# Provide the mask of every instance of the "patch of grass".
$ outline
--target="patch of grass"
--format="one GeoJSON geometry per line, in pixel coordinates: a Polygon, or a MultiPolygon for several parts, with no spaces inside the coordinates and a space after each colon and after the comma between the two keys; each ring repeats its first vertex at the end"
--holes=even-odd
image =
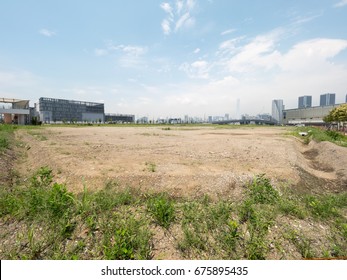
{"type": "Polygon", "coordinates": [[[310,127],[298,127],[300,128],[296,128],[290,133],[293,135],[302,139],[305,144],[307,144],[312,140],[314,140],[318,142],[328,141],[336,144],[342,146],[346,146],[347,148],[347,136],[344,135],[336,131],[332,131],[326,130],[322,128],[310,127]],[[307,132],[307,136],[299,136],[299,132],[307,132]]]}
{"type": "Polygon", "coordinates": [[[317,196],[309,195],[305,196],[305,201],[307,209],[311,212],[313,216],[319,219],[325,219],[332,218],[340,216],[339,209],[347,206],[347,193],[340,194],[329,194],[317,196]]]}
{"type": "Polygon", "coordinates": [[[183,236],[178,245],[179,250],[185,255],[189,256],[193,254],[201,255],[201,253],[210,254],[214,255],[215,257],[219,256],[230,257],[235,255],[235,250],[239,235],[239,228],[237,222],[231,218],[232,210],[232,204],[226,201],[212,202],[206,195],[200,199],[184,202],[182,206],[182,215],[181,227],[183,232],[183,236]]]}
{"type": "Polygon", "coordinates": [[[315,255],[312,249],[312,241],[301,234],[295,230],[289,228],[285,234],[286,238],[291,241],[298,250],[301,255],[304,259],[310,259],[315,257],[315,255]]]}
{"type": "Polygon", "coordinates": [[[268,204],[273,204],[277,202],[279,198],[279,196],[278,191],[273,188],[268,178],[266,178],[264,174],[256,176],[256,177],[253,182],[249,187],[249,196],[253,203],[268,204]]]}
{"type": "Polygon", "coordinates": [[[10,125],[0,124],[0,152],[1,152],[9,148],[10,146],[10,138],[13,134],[14,127],[10,125]]]}
{"type": "Polygon", "coordinates": [[[249,236],[245,241],[245,252],[248,259],[265,259],[268,251],[269,243],[266,237],[270,228],[274,223],[277,213],[275,205],[280,201],[279,193],[273,187],[270,183],[270,180],[263,175],[258,175],[248,187],[246,192],[247,196],[239,207],[239,215],[240,223],[246,223],[247,229],[249,236]]]}
{"type": "Polygon", "coordinates": [[[104,234],[103,241],[103,251],[105,259],[126,260],[137,259],[135,260],[151,259],[151,245],[150,243],[151,235],[144,221],[135,219],[134,217],[130,216],[123,217],[115,213],[110,221],[105,221],[101,228],[104,234]]]}
{"type": "Polygon", "coordinates": [[[225,227],[224,228],[221,233],[220,239],[222,244],[229,253],[230,255],[230,252],[234,252],[236,249],[237,241],[240,239],[241,235],[240,231],[239,224],[237,221],[233,220],[229,220],[225,227]]]}
{"type": "Polygon", "coordinates": [[[160,136],[160,134],[156,133],[142,133],[139,135],[146,136],[160,136]]]}
{"type": "Polygon", "coordinates": [[[135,201],[130,189],[126,189],[122,191],[114,191],[108,190],[104,189],[106,190],[102,190],[95,193],[92,198],[94,203],[95,203],[94,207],[97,212],[102,211],[108,211],[120,206],[125,205],[130,205],[135,202],[135,201]]]}
{"type": "Polygon", "coordinates": [[[48,140],[47,136],[43,135],[42,136],[42,132],[41,129],[30,129],[28,126],[27,131],[28,133],[33,136],[40,141],[44,141],[48,140]]]}
{"type": "Polygon", "coordinates": [[[167,229],[174,220],[175,218],[175,207],[173,202],[167,195],[163,194],[158,194],[160,195],[156,195],[148,200],[147,204],[147,208],[148,210],[154,218],[157,224],[167,229]]]}
{"type": "Polygon", "coordinates": [[[346,137],[342,134],[336,131],[326,130],[328,131],[324,131],[325,134],[334,141],[342,141],[346,140],[346,137]]]}
{"type": "Polygon", "coordinates": [[[146,162],[145,164],[147,168],[148,171],[151,172],[156,172],[156,168],[157,168],[156,164],[152,162],[146,162]]]}
{"type": "Polygon", "coordinates": [[[299,199],[281,198],[279,201],[278,208],[281,213],[285,215],[290,216],[296,217],[300,219],[304,219],[307,215],[305,211],[304,207],[302,207],[300,202],[299,199]]]}

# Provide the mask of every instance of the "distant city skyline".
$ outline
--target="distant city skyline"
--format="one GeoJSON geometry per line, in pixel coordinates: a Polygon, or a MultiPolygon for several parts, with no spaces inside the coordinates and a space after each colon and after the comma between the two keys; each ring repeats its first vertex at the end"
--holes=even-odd
{"type": "Polygon", "coordinates": [[[287,108],[297,108],[298,96],[312,96],[312,106],[319,106],[319,95],[329,92],[337,93],[335,103],[344,103],[347,90],[347,34],[345,28],[347,24],[347,0],[291,1],[258,1],[170,0],[86,2],[81,0],[69,1],[14,0],[0,2],[0,97],[30,99],[31,105],[42,96],[105,103],[105,112],[146,116],[150,118],[195,116],[203,118],[228,115],[232,118],[245,114],[252,115],[271,113],[273,99],[282,99],[287,108]]]}

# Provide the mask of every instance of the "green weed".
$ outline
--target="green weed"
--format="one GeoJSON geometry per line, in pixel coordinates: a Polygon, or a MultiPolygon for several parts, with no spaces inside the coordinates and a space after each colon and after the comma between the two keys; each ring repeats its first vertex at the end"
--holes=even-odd
{"type": "Polygon", "coordinates": [[[296,231],[292,229],[290,229],[285,233],[285,237],[291,241],[295,246],[298,250],[303,258],[307,259],[314,258],[315,256],[315,254],[313,253],[311,240],[310,240],[301,234],[296,231]]]}
{"type": "Polygon", "coordinates": [[[156,222],[157,223],[161,226],[165,228],[169,228],[170,224],[174,221],[175,217],[175,209],[173,201],[166,195],[162,194],[159,194],[149,199],[147,203],[147,208],[154,218],[156,222]]]}
{"type": "Polygon", "coordinates": [[[221,242],[226,251],[229,251],[229,254],[234,251],[236,250],[236,245],[239,238],[240,240],[241,234],[240,236],[239,226],[238,222],[234,220],[230,220],[226,225],[222,231],[220,236],[221,242]]]}
{"type": "Polygon", "coordinates": [[[326,219],[336,217],[340,215],[339,208],[346,207],[347,205],[347,193],[343,193],[341,194],[330,194],[318,196],[309,195],[305,197],[306,206],[311,213],[317,218],[326,219]]]}
{"type": "Polygon", "coordinates": [[[269,179],[264,176],[266,175],[262,174],[257,176],[256,177],[253,182],[249,187],[249,196],[253,203],[268,204],[273,204],[277,202],[278,202],[279,196],[278,192],[272,186],[269,179]]]}
{"type": "Polygon", "coordinates": [[[300,201],[297,197],[297,199],[293,199],[285,198],[282,197],[279,201],[278,207],[280,212],[288,216],[290,215],[291,216],[296,217],[300,219],[304,219],[307,215],[304,208],[301,206],[300,201]]]}
{"type": "Polygon", "coordinates": [[[10,146],[10,140],[13,134],[14,127],[10,125],[8,125],[0,124],[0,152],[1,152],[9,148],[10,146]]]}
{"type": "Polygon", "coordinates": [[[145,164],[147,168],[147,170],[151,172],[155,172],[156,170],[156,164],[151,162],[146,162],[145,164]]]}
{"type": "Polygon", "coordinates": [[[136,260],[147,259],[151,259],[151,249],[150,240],[151,236],[146,225],[141,221],[129,216],[125,218],[115,214],[110,221],[106,221],[102,229],[104,231],[103,246],[103,251],[106,259],[125,260],[138,259],[136,260]]]}

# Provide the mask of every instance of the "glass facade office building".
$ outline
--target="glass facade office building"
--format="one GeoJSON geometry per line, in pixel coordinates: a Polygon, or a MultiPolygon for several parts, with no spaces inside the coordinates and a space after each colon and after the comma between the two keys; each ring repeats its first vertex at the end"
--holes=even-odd
{"type": "Polygon", "coordinates": [[[81,101],[70,100],[60,99],[41,97],[39,100],[36,110],[37,110],[41,121],[49,123],[52,122],[104,122],[104,104],[100,103],[81,101]]]}
{"type": "Polygon", "coordinates": [[[312,107],[312,96],[301,96],[300,98],[299,96],[298,103],[298,108],[308,108],[312,107]]]}
{"type": "Polygon", "coordinates": [[[274,121],[278,124],[282,124],[283,118],[283,111],[284,109],[283,100],[273,100],[272,103],[272,117],[274,121]]]}
{"type": "Polygon", "coordinates": [[[320,95],[320,106],[326,106],[335,105],[335,93],[325,93],[327,94],[320,95]]]}

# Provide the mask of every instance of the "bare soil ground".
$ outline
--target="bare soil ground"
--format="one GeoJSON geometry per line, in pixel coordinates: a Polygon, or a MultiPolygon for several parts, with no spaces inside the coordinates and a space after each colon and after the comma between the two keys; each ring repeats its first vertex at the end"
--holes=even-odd
{"type": "MultiPolygon", "coordinates": [[[[52,127],[29,129],[18,129],[15,133],[16,140],[13,149],[1,155],[0,166],[0,184],[25,186],[36,171],[43,166],[49,166],[54,172],[54,182],[65,183],[69,191],[76,193],[82,192],[85,186],[88,190],[100,190],[108,184],[112,189],[128,187],[142,191],[147,194],[151,192],[166,192],[175,197],[200,198],[206,194],[216,202],[215,207],[223,200],[242,202],[245,195],[245,185],[258,174],[264,174],[271,179],[271,185],[280,191],[291,187],[297,194],[324,194],[332,192],[345,192],[347,188],[347,149],[328,142],[317,143],[312,141],[307,146],[299,139],[288,134],[288,129],[276,127],[195,127],[173,126],[169,129],[165,127],[108,127],[104,126],[84,127],[74,127],[52,127]]],[[[267,249],[266,259],[299,259],[314,256],[336,256],[335,248],[345,248],[342,235],[337,235],[337,230],[341,231],[337,222],[339,218],[341,227],[345,226],[346,211],[336,220],[315,219],[311,216],[299,219],[297,215],[278,215],[268,228],[267,237],[262,239],[267,249]]],[[[184,252],[178,247],[186,238],[181,221],[176,221],[168,230],[150,222],[152,253],[154,259],[212,259],[216,256],[211,248],[202,252],[191,246],[184,252]]],[[[0,256],[7,258],[22,257],[21,252],[29,249],[17,247],[28,244],[25,237],[30,226],[23,221],[5,217],[1,222],[0,236],[3,244],[0,248],[0,256]]],[[[90,231],[83,222],[81,228],[76,229],[71,240],[67,239],[65,246],[75,246],[78,241],[84,242],[86,253],[78,256],[87,259],[101,257],[93,254],[94,233],[101,235],[98,228],[90,231]]],[[[239,223],[240,245],[245,246],[251,243],[249,222],[239,223]]],[[[177,214],[182,220],[184,203],[177,199],[177,214]]],[[[133,209],[137,214],[152,219],[142,207],[133,209]]],[[[246,248],[236,248],[238,258],[249,258],[244,253],[246,248]]],[[[46,242],[40,227],[36,237],[39,241],[46,242]]],[[[233,209],[233,216],[240,215],[239,210],[233,209]]],[[[200,232],[191,231],[199,238],[200,232]]]]}
{"type": "Polygon", "coordinates": [[[228,196],[238,198],[242,192],[239,187],[256,175],[264,173],[272,180],[274,185],[285,183],[304,191],[320,192],[322,188],[328,191],[339,191],[347,189],[347,149],[328,142],[304,144],[292,136],[286,135],[286,128],[268,127],[227,129],[208,127],[171,127],[169,131],[161,127],[50,127],[44,129],[22,130],[16,131],[16,137],[23,142],[25,154],[20,160],[16,167],[20,174],[29,177],[40,167],[46,165],[54,169],[56,181],[65,183],[70,191],[81,192],[85,186],[89,189],[101,189],[110,181],[115,181],[123,185],[159,192],[166,191],[172,195],[183,196],[197,196],[208,194],[213,197],[228,196]]]}

